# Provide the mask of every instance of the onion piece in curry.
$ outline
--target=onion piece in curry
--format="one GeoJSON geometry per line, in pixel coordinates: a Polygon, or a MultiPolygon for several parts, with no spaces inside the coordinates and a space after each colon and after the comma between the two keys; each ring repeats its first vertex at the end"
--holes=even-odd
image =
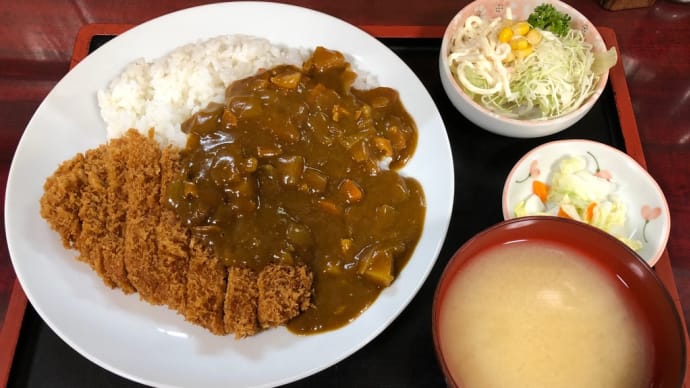
{"type": "Polygon", "coordinates": [[[188,137],[181,175],[168,188],[168,203],[194,234],[210,245],[227,266],[249,267],[257,271],[270,263],[307,264],[314,274],[313,306],[287,324],[294,333],[306,334],[335,329],[353,320],[375,300],[383,289],[391,284],[410,258],[421,235],[425,212],[425,201],[421,185],[413,178],[401,176],[396,170],[404,166],[413,153],[417,143],[417,128],[394,89],[382,87],[364,91],[351,88],[356,76],[341,53],[318,47],[301,68],[286,65],[273,68],[234,83],[227,89],[225,104],[212,104],[186,121],[182,126],[188,137]]]}

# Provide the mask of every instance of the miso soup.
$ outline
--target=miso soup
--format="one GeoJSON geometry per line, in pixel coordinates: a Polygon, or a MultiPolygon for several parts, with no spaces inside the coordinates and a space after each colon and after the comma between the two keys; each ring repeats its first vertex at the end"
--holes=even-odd
{"type": "Polygon", "coordinates": [[[534,241],[522,241],[488,249],[468,261],[449,286],[441,305],[438,318],[438,337],[446,365],[455,382],[464,388],[519,387],[555,387],[622,388],[649,387],[653,366],[651,336],[632,305],[626,301],[623,283],[612,274],[606,272],[580,253],[562,246],[534,241]]]}

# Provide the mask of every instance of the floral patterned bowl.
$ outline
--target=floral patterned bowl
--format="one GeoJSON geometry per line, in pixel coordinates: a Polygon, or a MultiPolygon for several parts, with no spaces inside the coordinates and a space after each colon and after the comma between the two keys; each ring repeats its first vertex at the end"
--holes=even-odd
{"type": "MultiPolygon", "coordinates": [[[[638,246],[635,250],[650,266],[654,266],[661,256],[666,246],[670,231],[670,217],[668,205],[664,195],[658,184],[643,167],[628,155],[610,146],[597,142],[586,140],[562,140],[546,143],[531,150],[519,160],[510,172],[504,185],[502,200],[502,206],[504,219],[517,218],[516,209],[520,203],[526,200],[542,188],[550,188],[557,168],[563,159],[571,157],[579,157],[585,161],[585,169],[598,179],[606,181],[614,188],[613,194],[624,207],[626,221],[615,229],[616,236],[637,242],[638,246]]],[[[558,215],[570,217],[559,209],[558,215]]]]}

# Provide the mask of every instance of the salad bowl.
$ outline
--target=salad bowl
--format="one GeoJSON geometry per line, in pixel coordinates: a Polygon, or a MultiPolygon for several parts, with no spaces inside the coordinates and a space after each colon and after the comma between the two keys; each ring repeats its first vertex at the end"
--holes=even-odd
{"type": "MultiPolygon", "coordinates": [[[[481,128],[499,135],[517,138],[533,138],[547,136],[567,129],[587,114],[601,95],[608,81],[608,70],[616,61],[616,49],[608,52],[602,37],[594,25],[582,14],[566,3],[556,0],[503,1],[497,0],[475,0],[460,10],[449,23],[444,34],[439,55],[439,70],[443,87],[449,99],[458,111],[470,121],[481,128]],[[567,15],[569,29],[581,31],[584,38],[584,45],[589,45],[594,57],[606,57],[607,66],[605,71],[597,70],[598,76],[594,77],[586,95],[571,104],[570,110],[565,110],[560,114],[541,115],[538,110],[544,110],[545,99],[537,96],[532,100],[533,91],[540,86],[532,86],[533,79],[521,82],[528,82],[522,90],[515,87],[514,66],[504,60],[504,69],[496,69],[497,65],[491,65],[495,69],[489,76],[501,78],[501,73],[508,74],[510,87],[511,99],[517,97],[520,104],[526,98],[535,103],[534,108],[522,113],[499,111],[478,100],[482,94],[469,95],[466,87],[459,82],[459,72],[450,58],[453,53],[459,31],[468,28],[467,20],[471,17],[480,17],[486,24],[500,17],[503,24],[508,17],[515,21],[526,21],[536,8],[548,4],[563,15],[567,15]]],[[[564,66],[549,69],[549,74],[557,73],[564,77],[577,78],[578,74],[562,74],[564,66]]],[[[539,80],[548,77],[546,71],[534,73],[528,76],[539,80]]],[[[570,92],[566,90],[557,90],[559,99],[564,100],[570,92]]],[[[473,65],[478,67],[487,66],[487,63],[496,63],[495,59],[489,58],[486,62],[473,65]]],[[[489,46],[498,44],[489,37],[489,46]]],[[[501,95],[500,91],[490,95],[494,101],[494,96],[501,95]]],[[[535,50],[531,55],[537,55],[543,51],[535,50]]]]}

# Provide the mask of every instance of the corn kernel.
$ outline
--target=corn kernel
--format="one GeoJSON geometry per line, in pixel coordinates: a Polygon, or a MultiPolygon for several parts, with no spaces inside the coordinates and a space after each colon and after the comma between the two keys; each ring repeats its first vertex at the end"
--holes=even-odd
{"type": "Polygon", "coordinates": [[[542,39],[542,35],[541,34],[538,30],[534,29],[533,29],[529,31],[525,37],[529,43],[533,46],[539,44],[542,39]]]}
{"type": "Polygon", "coordinates": [[[529,42],[523,37],[517,37],[519,38],[512,39],[510,42],[510,47],[514,50],[519,50],[524,49],[530,46],[529,42]]]}
{"type": "Polygon", "coordinates": [[[530,29],[530,24],[524,21],[523,21],[515,23],[511,28],[512,28],[514,34],[517,35],[523,36],[527,34],[530,29]]]}
{"type": "Polygon", "coordinates": [[[499,42],[506,43],[510,41],[511,40],[513,36],[513,32],[511,28],[507,27],[506,27],[499,31],[498,38],[499,42]]]}
{"type": "Polygon", "coordinates": [[[509,52],[507,56],[501,61],[504,63],[508,63],[512,62],[515,58],[515,57],[512,51],[510,52],[509,52]]]}
{"type": "Polygon", "coordinates": [[[533,50],[533,46],[529,46],[523,49],[513,50],[516,59],[522,59],[526,57],[530,54],[531,54],[533,50]]]}

